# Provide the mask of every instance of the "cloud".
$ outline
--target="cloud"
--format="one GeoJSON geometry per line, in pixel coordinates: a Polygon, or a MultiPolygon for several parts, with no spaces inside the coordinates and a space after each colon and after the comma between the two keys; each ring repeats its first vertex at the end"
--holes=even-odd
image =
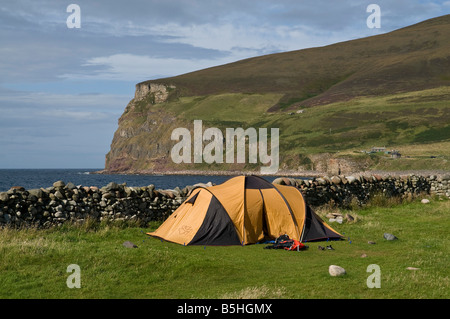
{"type": "Polygon", "coordinates": [[[223,58],[211,59],[169,58],[146,56],[130,54],[117,54],[109,56],[95,57],[87,60],[82,66],[86,68],[87,72],[81,73],[69,73],[61,75],[62,78],[73,80],[126,80],[138,82],[154,78],[161,78],[186,73],[195,70],[209,67],[234,61],[239,58],[234,55],[223,58]],[[95,71],[88,71],[91,66],[95,71]]]}

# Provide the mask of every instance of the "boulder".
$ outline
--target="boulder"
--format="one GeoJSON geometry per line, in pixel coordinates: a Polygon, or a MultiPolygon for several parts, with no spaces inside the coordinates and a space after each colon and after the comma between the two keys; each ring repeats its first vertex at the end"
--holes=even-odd
{"type": "Polygon", "coordinates": [[[388,233],[384,233],[383,237],[387,240],[392,241],[392,240],[396,240],[398,239],[395,235],[388,233]]]}
{"type": "Polygon", "coordinates": [[[343,268],[339,266],[335,265],[330,265],[329,268],[329,274],[332,276],[341,276],[346,274],[346,270],[343,268]]]}

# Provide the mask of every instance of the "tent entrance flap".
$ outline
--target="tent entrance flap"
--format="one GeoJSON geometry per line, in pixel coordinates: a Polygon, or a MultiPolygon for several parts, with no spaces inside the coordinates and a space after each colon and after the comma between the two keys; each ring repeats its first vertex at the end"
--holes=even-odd
{"type": "Polygon", "coordinates": [[[310,241],[328,239],[338,239],[342,237],[339,233],[335,232],[324,224],[320,217],[308,206],[307,207],[306,212],[305,225],[302,237],[302,241],[310,241]]]}
{"type": "Polygon", "coordinates": [[[240,241],[233,223],[222,205],[215,196],[212,196],[211,201],[202,224],[189,245],[239,245],[240,241]]]}

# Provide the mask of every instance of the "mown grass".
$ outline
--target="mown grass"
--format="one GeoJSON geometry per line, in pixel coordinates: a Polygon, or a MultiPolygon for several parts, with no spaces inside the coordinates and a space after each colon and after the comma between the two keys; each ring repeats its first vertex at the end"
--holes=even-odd
{"type": "Polygon", "coordinates": [[[448,239],[450,201],[433,199],[430,204],[424,205],[417,201],[401,204],[385,201],[344,212],[352,214],[356,221],[331,225],[345,236],[345,240],[329,242],[305,243],[310,246],[307,251],[295,252],[262,249],[266,246],[261,244],[239,247],[221,247],[183,246],[148,237],[144,233],[159,226],[155,223],[146,228],[134,226],[105,224],[101,225],[67,226],[51,230],[24,229],[20,230],[4,229],[0,230],[0,298],[109,298],[165,298],[169,299],[188,298],[420,298],[450,298],[448,258],[450,252],[448,239]],[[66,282],[69,275],[66,268],[71,264],[78,264],[81,270],[81,288],[68,288],[66,282]],[[368,288],[366,282],[370,274],[366,268],[371,264],[379,264],[381,272],[381,288],[368,288]],[[328,268],[331,263],[346,268],[347,274],[342,277],[331,277],[328,273],[328,268]],[[395,241],[387,241],[382,237],[385,232],[394,233],[399,239],[395,241]],[[132,250],[121,245],[129,239],[139,247],[132,250]],[[336,250],[318,250],[318,246],[332,245],[336,250]],[[408,271],[407,267],[420,268],[408,271]],[[373,240],[377,244],[367,244],[373,240]]]}

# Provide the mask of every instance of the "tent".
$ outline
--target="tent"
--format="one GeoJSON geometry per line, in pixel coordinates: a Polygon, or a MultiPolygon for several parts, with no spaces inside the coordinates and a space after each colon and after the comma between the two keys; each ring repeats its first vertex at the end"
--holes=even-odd
{"type": "Polygon", "coordinates": [[[299,189],[293,186],[279,185],[273,184],[258,176],[236,176],[219,185],[194,189],[188,197],[163,223],[157,230],[148,234],[168,241],[184,245],[243,245],[256,243],[264,240],[276,238],[281,235],[286,234],[291,238],[302,242],[319,240],[340,239],[342,236],[323,221],[306,203],[299,189]]]}

